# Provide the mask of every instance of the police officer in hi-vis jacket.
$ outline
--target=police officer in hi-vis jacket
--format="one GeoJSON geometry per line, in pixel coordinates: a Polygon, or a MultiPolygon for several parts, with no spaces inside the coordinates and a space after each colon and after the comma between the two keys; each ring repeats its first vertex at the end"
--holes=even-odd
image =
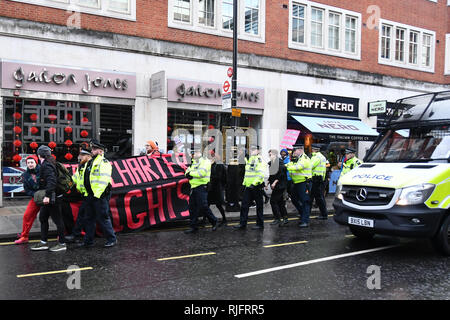
{"type": "Polygon", "coordinates": [[[312,149],[311,161],[312,177],[312,186],[310,200],[310,209],[314,198],[319,208],[320,212],[318,219],[322,220],[326,220],[328,218],[328,214],[324,195],[325,191],[325,186],[326,170],[327,160],[324,155],[320,151],[320,146],[312,144],[312,149]]]}
{"type": "Polygon", "coordinates": [[[107,241],[104,247],[111,247],[117,245],[117,240],[109,214],[109,202],[111,195],[111,181],[112,167],[110,163],[104,156],[105,146],[96,140],[92,140],[90,144],[92,156],[92,159],[88,161],[80,171],[80,174],[77,180],[77,189],[84,196],[85,220],[85,233],[84,242],[79,246],[89,247],[93,246],[95,233],[96,221],[100,226],[107,241]]]}
{"type": "Polygon", "coordinates": [[[218,225],[218,220],[214,215],[208,205],[208,183],[210,182],[211,166],[211,161],[203,156],[200,148],[196,148],[194,151],[194,155],[190,167],[186,169],[185,175],[189,180],[191,191],[189,201],[190,223],[190,229],[185,231],[186,234],[198,232],[198,217],[205,215],[213,226],[212,230],[215,231],[218,225]]]}
{"type": "Polygon", "coordinates": [[[260,230],[264,229],[263,213],[264,205],[263,197],[264,189],[264,180],[267,167],[260,154],[259,146],[251,146],[250,151],[250,158],[246,160],[244,180],[243,179],[244,191],[240,214],[240,224],[234,227],[237,229],[245,229],[247,225],[248,215],[250,204],[254,201],[256,202],[257,220],[256,225],[251,228],[260,230]]]}
{"type": "Polygon", "coordinates": [[[310,200],[311,180],[312,176],[310,158],[304,153],[304,146],[299,146],[295,148],[293,155],[293,161],[289,162],[286,167],[289,172],[292,179],[294,185],[292,193],[294,197],[293,202],[296,201],[301,207],[301,220],[298,227],[304,228],[309,226],[310,210],[310,200]]]}
{"type": "Polygon", "coordinates": [[[345,151],[345,155],[346,159],[343,165],[343,170],[342,168],[341,176],[347,173],[353,169],[357,167],[363,163],[362,161],[355,157],[355,154],[356,150],[349,148],[348,147],[345,151]]]}

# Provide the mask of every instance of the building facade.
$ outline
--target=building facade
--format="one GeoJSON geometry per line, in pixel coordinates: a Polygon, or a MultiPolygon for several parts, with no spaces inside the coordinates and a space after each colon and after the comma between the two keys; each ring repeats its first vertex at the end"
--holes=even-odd
{"type": "MultiPolygon", "coordinates": [[[[94,137],[106,144],[111,157],[137,155],[147,140],[156,140],[163,150],[171,149],[178,139],[187,144],[200,140],[195,131],[195,121],[201,121],[201,130],[218,129],[222,132],[236,125],[245,130],[256,129],[259,144],[263,149],[278,148],[286,129],[300,129],[300,143],[322,142],[357,147],[360,158],[370,146],[373,134],[350,134],[338,120],[352,121],[356,128],[360,123],[372,130],[377,127],[377,116],[369,116],[368,103],[381,100],[390,103],[406,96],[449,89],[450,62],[449,11],[447,0],[352,1],[332,0],[313,1],[299,0],[270,1],[266,0],[240,0],[238,22],[238,107],[243,111],[239,119],[231,117],[231,110],[222,110],[221,95],[227,70],[232,61],[232,0],[0,0],[0,37],[1,81],[0,91],[3,194],[8,197],[17,192],[15,176],[20,169],[20,161],[35,150],[36,145],[51,144],[59,161],[75,162],[79,145],[94,137]],[[312,117],[335,130],[327,132],[314,131],[308,121],[312,117]],[[185,134],[174,137],[173,131],[184,128],[185,134]]],[[[239,144],[248,145],[248,139],[238,139],[239,144]]]]}

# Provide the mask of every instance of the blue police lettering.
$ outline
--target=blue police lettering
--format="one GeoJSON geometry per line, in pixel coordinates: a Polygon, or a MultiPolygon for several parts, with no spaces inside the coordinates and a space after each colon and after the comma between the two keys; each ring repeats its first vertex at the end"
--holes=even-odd
{"type": "Polygon", "coordinates": [[[393,177],[394,176],[379,175],[373,174],[375,175],[367,174],[358,174],[353,176],[353,179],[372,179],[381,180],[390,181],[393,177]]]}

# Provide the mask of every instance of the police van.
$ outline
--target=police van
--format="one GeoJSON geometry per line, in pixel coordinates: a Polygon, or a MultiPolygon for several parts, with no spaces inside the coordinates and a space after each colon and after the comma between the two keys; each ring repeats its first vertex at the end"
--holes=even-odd
{"type": "Polygon", "coordinates": [[[419,95],[398,100],[391,111],[386,125],[366,155],[363,164],[340,177],[336,190],[333,206],[335,210],[334,220],[339,224],[347,225],[356,237],[370,239],[376,234],[383,234],[404,237],[428,237],[436,249],[445,255],[450,255],[450,91],[436,93],[419,95]]]}

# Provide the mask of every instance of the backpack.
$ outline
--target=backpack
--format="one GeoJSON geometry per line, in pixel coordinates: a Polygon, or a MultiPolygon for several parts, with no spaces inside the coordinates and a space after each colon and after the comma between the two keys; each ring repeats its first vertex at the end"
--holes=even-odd
{"type": "Polygon", "coordinates": [[[69,189],[70,191],[74,185],[74,183],[72,179],[72,177],[69,172],[64,166],[64,165],[59,162],[56,162],[57,180],[56,188],[56,192],[59,194],[64,194],[68,193],[69,189]]]}

